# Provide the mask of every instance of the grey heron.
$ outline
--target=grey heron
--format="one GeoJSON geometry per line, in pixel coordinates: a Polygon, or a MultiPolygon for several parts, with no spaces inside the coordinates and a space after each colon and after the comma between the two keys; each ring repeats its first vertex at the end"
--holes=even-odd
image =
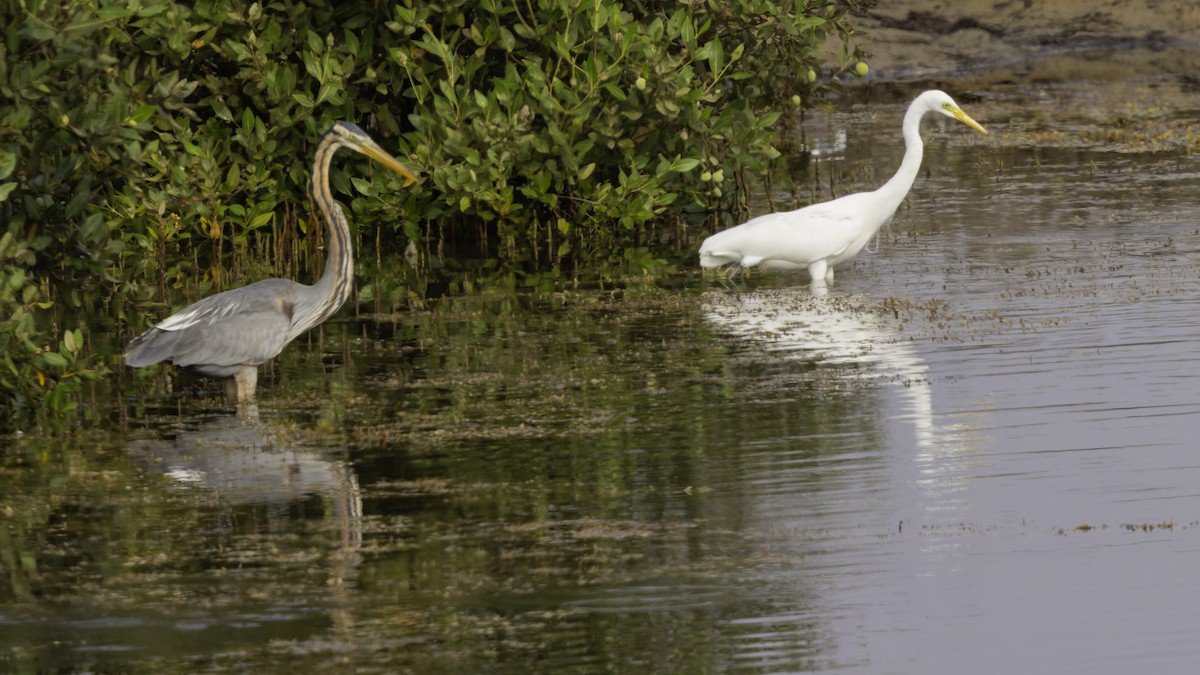
{"type": "Polygon", "coordinates": [[[408,186],[418,178],[354,124],[345,121],[335,123],[317,144],[310,192],[329,228],[329,241],[324,273],[312,286],[280,278],[267,279],[204,298],[165,319],[130,341],[123,354],[127,366],[142,367],[165,362],[211,377],[227,379],[226,389],[231,399],[240,404],[254,400],[258,367],[280,353],[288,343],[337,312],[352,292],[353,258],[349,227],[342,209],[334,200],[329,185],[329,166],[338,149],[349,148],[372,158],[405,177],[408,186]]]}

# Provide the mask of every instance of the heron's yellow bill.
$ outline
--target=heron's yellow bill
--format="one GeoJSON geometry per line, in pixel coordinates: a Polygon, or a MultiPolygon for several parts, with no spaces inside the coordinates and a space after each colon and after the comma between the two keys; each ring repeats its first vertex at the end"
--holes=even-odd
{"type": "Polygon", "coordinates": [[[405,186],[411,185],[420,179],[391,155],[378,146],[365,144],[359,147],[361,152],[376,160],[385,166],[402,175],[405,179],[405,186]]]}
{"type": "Polygon", "coordinates": [[[956,119],[977,131],[984,134],[988,134],[985,128],[973,119],[960,108],[955,107],[952,114],[956,119]]]}

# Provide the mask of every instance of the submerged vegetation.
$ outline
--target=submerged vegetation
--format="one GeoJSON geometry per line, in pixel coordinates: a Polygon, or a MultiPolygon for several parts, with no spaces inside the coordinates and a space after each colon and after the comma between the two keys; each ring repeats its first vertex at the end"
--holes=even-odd
{"type": "Polygon", "coordinates": [[[5,22],[0,56],[0,211],[0,313],[1,429],[27,425],[33,412],[105,369],[89,353],[88,326],[62,325],[50,315],[106,315],[123,336],[143,328],[162,308],[267,275],[307,278],[320,264],[323,232],[306,204],[307,159],[318,136],[339,118],[358,122],[427,177],[421,189],[401,194],[381,182],[394,179],[335,169],[332,179],[362,237],[381,255],[402,256],[415,273],[396,278],[397,290],[373,287],[372,297],[407,298],[426,291],[416,278],[436,277],[458,286],[483,274],[549,280],[599,265],[649,265],[659,250],[685,247],[698,233],[689,228],[721,213],[744,210],[752,183],[780,157],[773,145],[778,118],[814,104],[834,80],[814,76],[824,62],[851,69],[858,56],[845,18],[855,2],[754,0],[677,2],[540,0],[517,4],[470,0],[415,3],[198,2],[82,0],[60,3],[18,0],[5,22]],[[822,53],[832,37],[843,46],[836,56],[822,53]]]}

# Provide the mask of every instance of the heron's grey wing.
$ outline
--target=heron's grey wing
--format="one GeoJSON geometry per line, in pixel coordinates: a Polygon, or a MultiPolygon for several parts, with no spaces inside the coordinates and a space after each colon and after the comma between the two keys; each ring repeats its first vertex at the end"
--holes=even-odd
{"type": "Polygon", "coordinates": [[[232,376],[241,366],[258,366],[279,353],[287,343],[298,290],[306,287],[288,280],[272,279],[224,292],[201,300],[172,315],[130,342],[125,352],[125,360],[128,365],[138,367],[166,361],[210,375],[220,377],[232,376]]]}

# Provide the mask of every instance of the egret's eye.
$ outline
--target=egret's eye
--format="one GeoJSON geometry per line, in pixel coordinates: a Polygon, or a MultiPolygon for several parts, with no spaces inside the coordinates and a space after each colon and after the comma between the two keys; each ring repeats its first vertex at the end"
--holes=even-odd
{"type": "Polygon", "coordinates": [[[949,103],[944,103],[942,107],[947,110],[951,110],[953,107],[953,105],[949,103]]]}

